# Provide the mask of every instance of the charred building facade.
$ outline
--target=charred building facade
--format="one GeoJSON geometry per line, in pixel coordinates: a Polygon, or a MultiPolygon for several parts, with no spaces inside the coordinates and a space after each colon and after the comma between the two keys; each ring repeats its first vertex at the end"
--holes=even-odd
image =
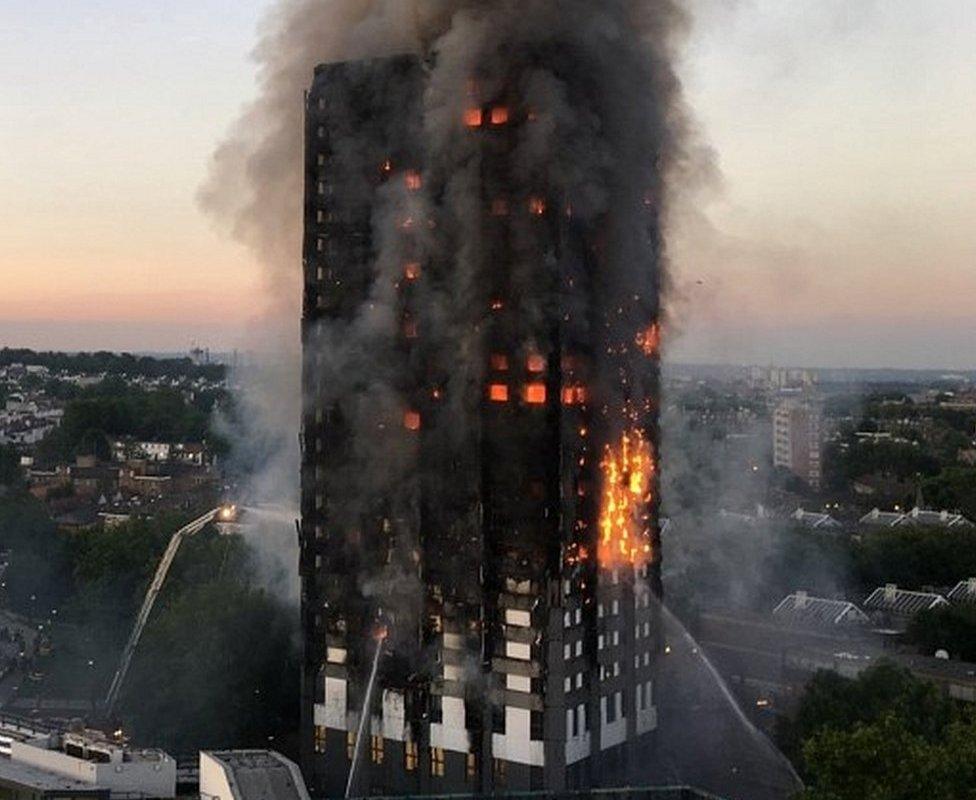
{"type": "MultiPolygon", "coordinates": [[[[633,257],[623,230],[639,219],[649,252],[655,252],[652,189],[610,186],[616,198],[597,214],[554,172],[553,161],[540,154],[551,109],[521,80],[536,56],[507,56],[505,73],[472,74],[448,97],[427,63],[413,55],[319,66],[306,100],[304,375],[301,559],[304,640],[303,767],[313,789],[328,794],[436,794],[584,788],[628,780],[656,723],[654,673],[659,634],[660,553],[656,509],[657,286],[633,287],[613,265],[633,257]]],[[[600,104],[598,85],[570,85],[587,104],[600,104]]],[[[555,74],[572,54],[549,53],[555,74]]]]}

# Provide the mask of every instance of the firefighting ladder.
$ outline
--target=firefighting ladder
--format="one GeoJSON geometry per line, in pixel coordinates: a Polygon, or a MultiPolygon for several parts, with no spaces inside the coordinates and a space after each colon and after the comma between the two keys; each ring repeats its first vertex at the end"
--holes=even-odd
{"type": "Polygon", "coordinates": [[[122,654],[119,665],[106,695],[103,705],[103,713],[106,718],[111,718],[116,703],[137,646],[157,598],[160,593],[172,564],[184,539],[199,532],[215,518],[220,509],[215,508],[177,531],[172,537],[158,565],[122,654]]]}

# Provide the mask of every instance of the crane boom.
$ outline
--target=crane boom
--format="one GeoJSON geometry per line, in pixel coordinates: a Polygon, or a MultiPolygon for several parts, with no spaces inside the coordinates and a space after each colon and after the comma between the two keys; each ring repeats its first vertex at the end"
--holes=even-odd
{"type": "Polygon", "coordinates": [[[213,520],[222,509],[215,508],[178,530],[172,537],[157,567],[140,609],[103,704],[104,715],[109,718],[112,714],[136,648],[173,561],[184,539],[197,533],[213,520]]]}

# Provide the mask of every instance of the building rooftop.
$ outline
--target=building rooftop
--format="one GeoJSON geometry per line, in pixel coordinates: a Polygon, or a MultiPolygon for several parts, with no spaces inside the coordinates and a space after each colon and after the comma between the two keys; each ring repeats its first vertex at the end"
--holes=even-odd
{"type": "MultiPolygon", "coordinates": [[[[201,762],[208,757],[219,763],[223,768],[235,800],[309,800],[309,795],[296,765],[276,752],[267,750],[223,750],[201,752],[201,762]]],[[[201,780],[205,773],[201,763],[201,780]]],[[[201,794],[205,790],[201,784],[201,794]]]]}
{"type": "Polygon", "coordinates": [[[900,616],[911,616],[921,611],[930,609],[947,604],[947,600],[940,594],[929,592],[913,591],[901,589],[890,583],[889,585],[875,589],[864,602],[864,607],[869,611],[878,611],[890,613],[900,616]]]}
{"type": "Polygon", "coordinates": [[[970,578],[961,581],[952,589],[947,593],[946,598],[951,602],[957,604],[967,603],[976,604],[976,578],[970,578]]]}
{"type": "Polygon", "coordinates": [[[0,757],[0,784],[11,784],[38,792],[64,793],[69,791],[72,796],[81,795],[87,795],[99,797],[108,797],[108,790],[96,787],[89,783],[74,780],[50,771],[38,768],[16,760],[12,760],[8,757],[0,757]]]}
{"type": "Polygon", "coordinates": [[[809,512],[799,508],[790,517],[806,527],[813,529],[822,529],[826,528],[835,529],[842,527],[841,523],[829,514],[818,512],[809,512]]]}
{"type": "Polygon", "coordinates": [[[909,526],[955,528],[964,527],[973,527],[974,523],[961,514],[944,510],[939,511],[923,509],[916,507],[907,513],[896,512],[882,512],[877,507],[860,519],[860,524],[878,527],[892,527],[909,526]]]}
{"type": "Polygon", "coordinates": [[[773,616],[780,622],[793,626],[830,626],[846,624],[867,624],[870,618],[854,604],[843,600],[829,599],[809,596],[805,591],[799,591],[784,598],[773,611],[773,616]]]}

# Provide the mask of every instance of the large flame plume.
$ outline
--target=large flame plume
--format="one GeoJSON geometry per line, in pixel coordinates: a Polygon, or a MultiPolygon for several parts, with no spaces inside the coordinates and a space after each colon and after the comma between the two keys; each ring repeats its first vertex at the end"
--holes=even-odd
{"type": "Polygon", "coordinates": [[[639,428],[625,431],[616,443],[606,445],[601,465],[603,480],[599,525],[600,530],[599,559],[601,566],[610,567],[626,564],[643,565],[651,558],[650,538],[651,507],[655,482],[656,462],[651,443],[639,428]]]}

